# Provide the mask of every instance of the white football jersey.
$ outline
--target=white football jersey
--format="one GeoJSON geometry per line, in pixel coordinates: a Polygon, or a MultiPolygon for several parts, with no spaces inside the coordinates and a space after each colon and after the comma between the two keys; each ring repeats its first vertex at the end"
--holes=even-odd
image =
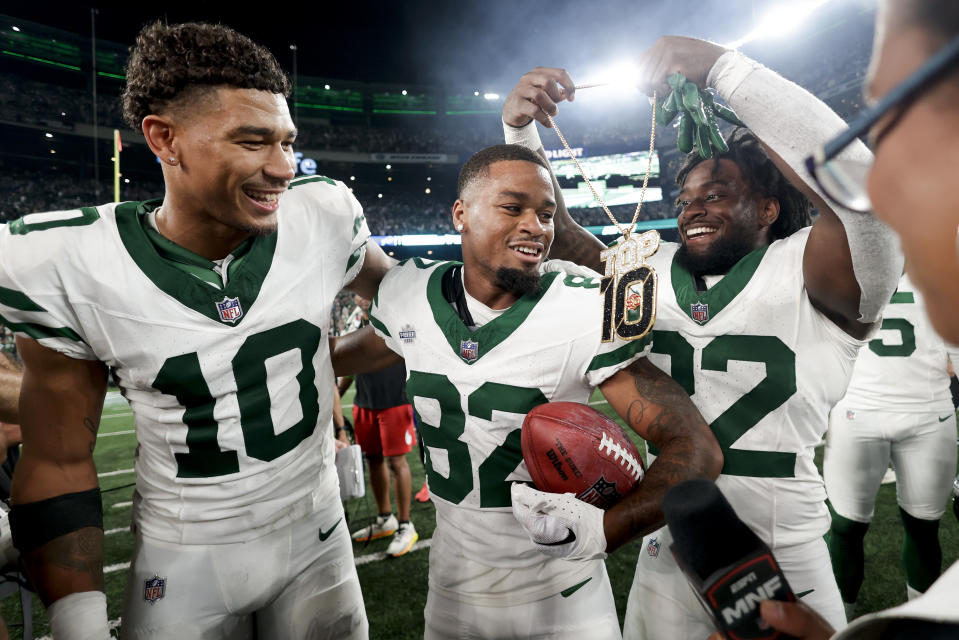
{"type": "Polygon", "coordinates": [[[921,295],[904,274],[898,288],[884,311],[881,327],[877,335],[860,351],[844,401],[851,407],[866,410],[878,410],[896,412],[952,412],[953,407],[947,371],[947,359],[951,354],[954,365],[959,365],[959,349],[946,345],[933,329],[927,317],[921,295]]]}
{"type": "Polygon", "coordinates": [[[849,336],[813,307],[803,284],[802,259],[809,232],[808,227],[749,254],[704,293],[697,293],[693,277],[673,259],[679,245],[667,242],[648,260],[659,276],[657,313],[650,359],[685,388],[719,440],[726,460],[718,484],[738,514],[770,547],[803,543],[825,533],[829,525],[824,486],[814,462],[814,450],[827,428],[829,411],[845,391],[861,341],[849,336]]]}
{"type": "Polygon", "coordinates": [[[234,261],[225,287],[217,288],[163,260],[147,235],[145,217],[160,201],[116,203],[70,211],[32,214],[0,228],[0,323],[70,357],[100,360],[115,369],[121,389],[134,411],[137,440],[135,524],[144,535],[171,543],[200,544],[248,541],[314,510],[314,501],[338,500],[331,425],[333,377],[327,348],[330,308],[335,295],[361,269],[369,232],[360,206],[344,184],[318,176],[295,180],[281,201],[276,234],[254,238],[248,251],[234,261]]]}
{"type": "Polygon", "coordinates": [[[598,279],[556,272],[544,274],[542,293],[522,297],[501,315],[470,332],[442,294],[441,278],[458,263],[429,261],[413,258],[392,269],[383,280],[371,309],[371,323],[390,348],[404,357],[408,372],[407,393],[419,419],[419,429],[425,446],[429,487],[436,509],[436,528],[431,549],[430,586],[452,597],[492,605],[518,604],[544,598],[572,585],[592,570],[591,564],[552,559],[538,551],[511,512],[510,482],[532,480],[522,459],[520,441],[522,421],[529,410],[548,401],[587,402],[594,387],[644,354],[649,340],[601,342],[602,306],[598,279]]]}

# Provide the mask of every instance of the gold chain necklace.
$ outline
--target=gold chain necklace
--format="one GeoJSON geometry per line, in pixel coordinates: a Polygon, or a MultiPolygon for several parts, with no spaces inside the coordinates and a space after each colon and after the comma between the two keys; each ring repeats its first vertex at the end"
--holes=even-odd
{"type": "Polygon", "coordinates": [[[645,198],[655,147],[656,117],[656,95],[654,91],[652,103],[652,118],[649,154],[642,190],[631,223],[625,227],[619,223],[590,181],[553,118],[547,112],[546,117],[596,200],[622,235],[622,240],[601,252],[600,256],[605,265],[605,273],[601,280],[600,292],[604,297],[604,307],[602,329],[602,342],[611,342],[617,338],[628,341],[640,339],[646,336],[655,322],[657,277],[655,272],[644,260],[657,252],[661,238],[656,230],[651,230],[634,237],[631,233],[639,217],[645,198]]]}

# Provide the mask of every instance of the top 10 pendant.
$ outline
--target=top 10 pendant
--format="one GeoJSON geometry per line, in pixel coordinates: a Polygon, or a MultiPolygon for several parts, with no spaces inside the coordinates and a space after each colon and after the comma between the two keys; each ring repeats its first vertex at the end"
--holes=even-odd
{"type": "Polygon", "coordinates": [[[655,322],[657,277],[655,272],[644,260],[656,253],[660,244],[660,237],[657,231],[653,230],[637,235],[626,234],[621,242],[602,251],[600,256],[606,267],[600,290],[604,298],[602,342],[612,342],[616,337],[628,341],[640,339],[647,335],[655,322]]]}

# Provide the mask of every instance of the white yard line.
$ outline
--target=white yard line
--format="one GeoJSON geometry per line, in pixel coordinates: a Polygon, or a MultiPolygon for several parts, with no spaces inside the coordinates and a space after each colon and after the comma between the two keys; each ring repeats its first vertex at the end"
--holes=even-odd
{"type": "MultiPolygon", "coordinates": [[[[379,552],[355,557],[354,561],[356,566],[364,565],[373,562],[383,560],[388,558],[386,552],[379,552]]],[[[431,547],[432,538],[429,539],[421,540],[412,546],[409,552],[412,552],[431,547]]]]}
{"type": "Polygon", "coordinates": [[[99,438],[115,436],[133,434],[135,433],[135,430],[125,430],[121,431],[100,433],[96,436],[99,438]]]}
{"type": "Polygon", "coordinates": [[[110,477],[132,473],[134,472],[134,468],[124,469],[108,472],[99,473],[98,478],[110,477]]]}
{"type": "Polygon", "coordinates": [[[124,508],[130,506],[132,506],[132,501],[127,501],[125,502],[118,502],[112,505],[112,508],[117,509],[124,508]]]}
{"type": "Polygon", "coordinates": [[[127,527],[120,527],[118,528],[111,529],[104,531],[104,535],[113,535],[124,532],[129,532],[131,528],[127,527]]]}
{"type": "Polygon", "coordinates": [[[111,565],[105,566],[103,570],[104,574],[113,573],[125,570],[129,568],[131,563],[129,562],[124,562],[111,565]]]}

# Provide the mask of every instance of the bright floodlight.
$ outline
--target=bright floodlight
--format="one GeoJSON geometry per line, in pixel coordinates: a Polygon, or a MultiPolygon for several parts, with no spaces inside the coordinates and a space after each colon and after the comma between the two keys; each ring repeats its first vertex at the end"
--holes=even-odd
{"type": "Polygon", "coordinates": [[[639,80],[639,72],[636,62],[632,60],[623,60],[602,67],[589,74],[584,75],[585,83],[576,85],[580,88],[587,88],[599,86],[621,90],[632,90],[637,87],[639,80]]]}
{"type": "Polygon", "coordinates": [[[401,92],[403,96],[406,96],[408,92],[404,89],[405,90],[401,90],[403,91],[401,92]]]}
{"type": "Polygon", "coordinates": [[[487,100],[498,100],[501,96],[497,93],[487,92],[489,93],[484,93],[483,97],[487,100]]]}
{"type": "Polygon", "coordinates": [[[14,26],[13,25],[12,30],[16,32],[20,32],[20,28],[18,26],[14,26]]]}
{"type": "Polygon", "coordinates": [[[329,84],[325,84],[324,86],[325,90],[330,90],[330,88],[331,88],[329,84]]]}
{"type": "Polygon", "coordinates": [[[475,96],[479,96],[479,92],[478,91],[474,91],[473,94],[475,96]]]}
{"type": "Polygon", "coordinates": [[[781,38],[793,32],[817,9],[830,0],[810,0],[800,1],[792,0],[788,2],[782,2],[768,10],[756,26],[748,33],[742,37],[725,45],[731,48],[737,48],[747,43],[758,39],[769,38],[781,38]]]}
{"type": "Polygon", "coordinates": [[[48,138],[52,138],[53,136],[53,134],[48,132],[46,134],[45,132],[45,137],[48,138]]]}

